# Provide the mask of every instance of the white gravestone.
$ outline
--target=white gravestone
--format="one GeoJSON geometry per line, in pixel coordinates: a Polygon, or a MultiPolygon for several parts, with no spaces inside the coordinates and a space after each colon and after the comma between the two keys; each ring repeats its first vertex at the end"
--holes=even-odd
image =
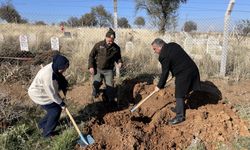
{"type": "Polygon", "coordinates": [[[171,42],[171,36],[166,34],[161,38],[167,43],[171,42]]]}
{"type": "Polygon", "coordinates": [[[19,38],[21,51],[29,51],[28,44],[28,37],[25,35],[20,35],[19,38]]]}
{"type": "Polygon", "coordinates": [[[54,50],[59,51],[59,41],[58,37],[51,37],[51,49],[54,50]]]}
{"type": "Polygon", "coordinates": [[[189,54],[190,54],[193,48],[193,43],[194,45],[193,40],[191,37],[186,37],[184,41],[184,50],[189,54]]]}
{"type": "Polygon", "coordinates": [[[37,40],[37,38],[36,34],[32,33],[30,35],[29,33],[28,39],[30,44],[32,45],[36,44],[37,40]]]}
{"type": "Polygon", "coordinates": [[[128,41],[127,43],[126,41],[125,50],[127,52],[132,52],[134,49],[134,45],[132,41],[128,41]]]}
{"type": "Polygon", "coordinates": [[[0,42],[3,42],[4,41],[4,37],[0,32],[0,42]]]}
{"type": "Polygon", "coordinates": [[[221,50],[222,52],[222,47],[219,43],[219,40],[213,37],[209,37],[207,41],[207,45],[206,52],[211,55],[212,59],[219,60],[220,60],[221,50]]]}

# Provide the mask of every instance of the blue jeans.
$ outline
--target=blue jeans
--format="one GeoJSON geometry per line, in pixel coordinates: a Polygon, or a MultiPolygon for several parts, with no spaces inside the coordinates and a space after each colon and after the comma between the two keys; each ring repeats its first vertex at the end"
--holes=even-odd
{"type": "Polygon", "coordinates": [[[47,113],[39,122],[38,127],[39,125],[39,128],[43,130],[43,135],[44,137],[48,137],[52,135],[53,132],[58,124],[58,123],[62,109],[61,109],[60,105],[59,105],[56,103],[50,103],[52,104],[45,105],[41,105],[41,106],[47,113]]]}

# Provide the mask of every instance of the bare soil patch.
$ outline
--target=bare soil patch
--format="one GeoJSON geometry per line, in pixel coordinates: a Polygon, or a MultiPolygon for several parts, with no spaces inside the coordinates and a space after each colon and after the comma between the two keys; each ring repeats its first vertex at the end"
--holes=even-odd
{"type": "MultiPolygon", "coordinates": [[[[219,142],[221,142],[232,146],[232,141],[239,136],[250,136],[247,122],[239,118],[239,117],[233,103],[228,103],[224,101],[225,97],[236,99],[241,103],[245,95],[250,96],[249,92],[249,82],[245,82],[234,84],[229,84],[223,81],[215,80],[214,83],[210,82],[203,82],[203,88],[206,88],[207,92],[192,93],[186,101],[186,121],[177,125],[171,126],[166,123],[168,119],[172,118],[175,114],[169,109],[175,105],[174,92],[174,87],[173,82],[169,87],[162,90],[153,96],[147,101],[135,112],[131,113],[130,110],[133,107],[130,105],[120,106],[109,104],[99,102],[93,102],[88,98],[91,94],[91,86],[88,82],[85,86],[74,87],[69,93],[70,99],[85,106],[82,111],[86,113],[86,110],[91,111],[91,108],[95,108],[97,112],[93,115],[95,118],[88,122],[89,130],[97,142],[86,149],[111,149],[115,150],[120,149],[183,149],[189,147],[193,140],[198,140],[204,144],[207,149],[215,149],[219,142]],[[228,89],[232,89],[235,92],[243,92],[243,95],[231,96],[232,92],[228,89]],[[218,88],[215,84],[220,86],[218,88]]],[[[121,101],[132,101],[137,102],[144,98],[152,92],[154,88],[154,85],[143,82],[129,84],[127,91],[134,91],[131,93],[122,93],[128,96],[119,97],[120,104],[127,104],[121,101]]],[[[91,113],[89,114],[91,119],[91,113]]]]}

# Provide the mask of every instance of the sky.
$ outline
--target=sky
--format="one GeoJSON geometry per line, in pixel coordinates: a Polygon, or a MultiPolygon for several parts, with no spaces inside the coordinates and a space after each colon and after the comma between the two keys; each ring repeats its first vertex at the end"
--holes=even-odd
{"type": "MultiPolygon", "coordinates": [[[[62,21],[66,21],[71,16],[77,17],[81,17],[82,15],[91,11],[91,8],[99,5],[103,5],[107,11],[113,14],[113,0],[26,0],[28,1],[20,0],[12,0],[12,3],[21,16],[31,22],[39,21],[41,20],[47,23],[58,23],[62,21]]],[[[203,25],[203,28],[210,28],[223,27],[223,19],[230,0],[187,0],[187,4],[181,4],[181,5],[178,11],[178,18],[179,26],[183,25],[185,21],[190,20],[194,21],[198,24],[203,25]]],[[[139,16],[143,16],[144,18],[148,19],[147,15],[145,11],[135,11],[135,0],[118,0],[118,17],[126,17],[129,21],[129,23],[133,26],[134,19],[139,16]]],[[[235,4],[233,10],[231,18],[235,22],[241,19],[250,19],[250,0],[235,0],[235,4]]],[[[150,19],[146,22],[150,25],[150,19]]],[[[0,0],[0,2],[4,2],[6,0],[0,0]]]]}

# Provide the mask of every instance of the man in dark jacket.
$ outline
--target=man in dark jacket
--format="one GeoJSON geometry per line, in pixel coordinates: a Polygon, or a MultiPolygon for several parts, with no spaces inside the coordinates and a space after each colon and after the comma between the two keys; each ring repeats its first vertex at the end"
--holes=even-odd
{"type": "Polygon", "coordinates": [[[195,63],[183,49],[181,46],[176,43],[166,43],[161,39],[157,38],[151,43],[152,47],[155,52],[155,53],[159,54],[159,60],[161,64],[162,68],[162,72],[158,84],[155,88],[155,91],[158,91],[164,87],[166,83],[167,79],[169,75],[169,71],[171,72],[173,77],[175,77],[175,89],[176,107],[172,110],[176,113],[176,117],[175,117],[167,122],[172,125],[177,124],[184,121],[185,119],[185,109],[184,105],[185,105],[184,99],[187,94],[192,91],[195,91],[200,89],[200,80],[199,71],[195,63]]]}
{"type": "Polygon", "coordinates": [[[94,75],[93,88],[92,96],[96,98],[99,94],[99,90],[103,77],[106,85],[106,91],[105,93],[107,97],[109,102],[113,102],[114,101],[114,97],[113,78],[113,74],[114,64],[116,61],[118,69],[119,68],[121,68],[122,64],[122,62],[120,48],[116,43],[114,43],[115,36],[115,32],[110,28],[108,32],[107,31],[105,40],[96,43],[91,52],[89,55],[89,62],[88,67],[91,74],[94,75]]]}

